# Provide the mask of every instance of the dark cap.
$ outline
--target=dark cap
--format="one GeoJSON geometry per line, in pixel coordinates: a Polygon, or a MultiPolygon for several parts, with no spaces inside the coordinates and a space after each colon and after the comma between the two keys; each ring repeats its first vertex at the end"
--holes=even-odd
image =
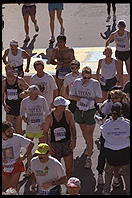
{"type": "Polygon", "coordinates": [[[118,114],[118,116],[121,112],[121,110],[122,104],[118,102],[119,103],[114,103],[111,108],[111,113],[118,114]]]}
{"type": "Polygon", "coordinates": [[[126,27],[126,24],[124,20],[119,20],[118,22],[118,26],[125,27],[126,27]]]}

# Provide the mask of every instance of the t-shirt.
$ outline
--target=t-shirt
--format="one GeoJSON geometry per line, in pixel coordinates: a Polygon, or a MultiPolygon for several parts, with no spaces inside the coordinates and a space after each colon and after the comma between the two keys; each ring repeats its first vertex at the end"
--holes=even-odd
{"type": "Polygon", "coordinates": [[[119,150],[130,146],[130,122],[126,119],[122,118],[124,117],[120,117],[116,120],[114,120],[111,118],[109,119],[102,125],[100,127],[103,137],[105,140],[104,147],[107,148],[114,150],[119,150]]]}
{"type": "MultiPolygon", "coordinates": [[[[57,180],[62,177],[67,175],[66,174],[65,171],[61,163],[55,158],[51,156],[49,156],[49,160],[48,161],[44,163],[40,162],[39,158],[37,157],[39,156],[32,158],[31,163],[31,169],[34,173],[36,178],[36,182],[40,188],[42,184],[45,183],[57,180]]],[[[56,186],[52,186],[47,189],[48,190],[49,190],[53,188],[54,187],[56,186]]],[[[44,190],[43,187],[42,190],[44,190]]]]}
{"type": "Polygon", "coordinates": [[[83,83],[82,78],[78,79],[77,78],[74,82],[72,87],[70,91],[70,95],[77,96],[78,96],[82,99],[81,100],[77,102],[77,106],[81,111],[81,109],[79,108],[84,107],[87,109],[88,105],[90,110],[91,109],[95,108],[94,104],[94,100],[97,98],[102,98],[102,93],[100,85],[100,83],[96,80],[92,78],[89,79],[88,83],[84,84],[83,83]]]}
{"type": "Polygon", "coordinates": [[[77,76],[73,76],[72,73],[68,73],[70,74],[65,75],[64,79],[63,86],[66,87],[68,86],[69,90],[70,90],[74,82],[77,78],[81,78],[82,76],[82,75],[80,72],[77,76]]]}
{"type": "Polygon", "coordinates": [[[28,132],[37,133],[42,133],[42,129],[41,131],[40,126],[43,122],[44,124],[45,119],[49,112],[49,108],[46,100],[43,96],[38,95],[38,98],[36,100],[32,101],[29,96],[23,99],[21,103],[20,109],[20,113],[21,117],[24,116],[26,117],[26,113],[27,115],[28,123],[26,127],[26,131],[28,132]]]}
{"type": "Polygon", "coordinates": [[[16,161],[16,159],[20,157],[20,151],[22,147],[26,148],[26,150],[29,145],[31,141],[30,139],[24,137],[24,136],[17,134],[14,133],[12,138],[10,138],[6,140],[3,140],[2,138],[2,159],[6,160],[7,162],[8,163],[3,163],[4,167],[6,167],[6,169],[9,169],[5,171],[9,172],[13,169],[13,165],[16,161]]]}
{"type": "Polygon", "coordinates": [[[38,85],[39,88],[41,92],[42,96],[44,96],[45,97],[47,101],[49,106],[50,106],[53,101],[53,90],[56,90],[58,88],[55,81],[54,77],[50,74],[46,72],[45,72],[43,77],[40,78],[36,75],[38,74],[33,74],[30,79],[30,85],[38,85]]]}

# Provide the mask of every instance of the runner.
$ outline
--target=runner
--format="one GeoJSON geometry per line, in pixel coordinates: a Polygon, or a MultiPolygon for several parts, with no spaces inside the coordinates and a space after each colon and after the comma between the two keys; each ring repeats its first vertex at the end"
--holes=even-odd
{"type": "Polygon", "coordinates": [[[105,58],[104,59],[100,59],[98,62],[98,67],[96,71],[96,75],[98,80],[100,83],[102,91],[103,98],[102,103],[106,98],[107,100],[107,95],[109,90],[114,86],[115,86],[118,81],[118,61],[110,56],[112,56],[112,50],[111,48],[107,46],[104,51],[103,53],[105,56],[105,58]],[[100,74],[100,69],[101,71],[101,77],[100,74]],[[117,78],[116,76],[117,73],[117,78]]]}
{"type": "Polygon", "coordinates": [[[81,129],[82,133],[87,145],[85,155],[86,153],[87,157],[86,162],[84,167],[87,168],[91,168],[92,163],[91,158],[93,151],[93,134],[95,126],[95,124],[94,115],[96,111],[95,104],[97,102],[101,102],[102,98],[102,94],[100,85],[98,81],[92,78],[91,77],[91,72],[92,72],[90,67],[87,66],[82,69],[82,78],[78,79],[75,80],[71,89],[70,94],[70,99],[77,101],[77,103],[75,113],[75,120],[79,125],[81,129]]]}
{"type": "MultiPolygon", "coordinates": [[[[49,108],[46,100],[44,97],[39,95],[40,93],[39,88],[35,85],[31,85],[26,92],[27,92],[29,96],[28,96],[22,100],[20,108],[20,115],[22,119],[26,124],[26,137],[32,140],[35,138],[36,138],[40,141],[38,142],[44,142],[43,131],[43,125],[45,121],[45,119],[49,112],[49,108]]],[[[25,175],[26,176],[30,175],[30,161],[32,157],[32,155],[31,153],[28,159],[28,168],[25,175]]]]}
{"type": "Polygon", "coordinates": [[[44,132],[45,142],[49,144],[51,148],[52,154],[52,156],[56,158],[57,158],[60,162],[62,157],[64,160],[67,178],[71,177],[73,169],[73,149],[75,148],[76,144],[76,130],[75,125],[72,114],[66,107],[67,106],[71,103],[69,102],[71,101],[67,100],[61,96],[59,96],[55,98],[53,103],[55,107],[55,108],[47,117],[44,126],[44,132]],[[49,130],[50,128],[50,134],[48,134],[49,130]]]}
{"type": "Polygon", "coordinates": [[[47,72],[44,72],[44,65],[43,61],[35,61],[34,64],[34,69],[35,69],[37,73],[32,75],[30,79],[30,85],[37,85],[39,87],[41,94],[41,95],[45,97],[49,105],[50,110],[53,106],[53,100],[58,94],[58,88],[55,81],[53,76],[47,72]]]}
{"type": "Polygon", "coordinates": [[[69,179],[66,186],[69,194],[66,195],[80,195],[79,192],[81,187],[81,183],[79,179],[75,177],[73,177],[69,178],[69,179]]]}
{"type": "Polygon", "coordinates": [[[111,33],[111,34],[106,42],[106,48],[109,45],[112,40],[114,40],[116,44],[116,47],[115,56],[117,59],[119,63],[119,78],[118,80],[120,81],[120,85],[123,86],[123,62],[125,62],[126,68],[128,75],[130,75],[130,51],[129,42],[130,36],[130,32],[129,32],[124,28],[126,28],[126,24],[124,20],[120,20],[117,25],[118,29],[119,30],[115,30],[117,31],[111,33]]]}
{"type": "Polygon", "coordinates": [[[110,12],[111,14],[111,4],[112,4],[113,16],[113,21],[116,21],[116,4],[115,6],[116,3],[107,3],[107,16],[108,14],[106,22],[109,22],[111,17],[110,12]]]}
{"type": "Polygon", "coordinates": [[[100,126],[101,132],[105,140],[104,143],[104,148],[106,159],[108,164],[113,167],[113,175],[114,173],[113,185],[114,187],[118,187],[120,184],[118,180],[120,167],[121,168],[124,165],[130,164],[130,124],[129,120],[125,119],[122,117],[121,116],[121,107],[119,104],[115,103],[114,105],[113,103],[111,110],[112,118],[108,119],[104,124],[100,126]]]}
{"type": "Polygon", "coordinates": [[[27,3],[23,4],[22,8],[22,12],[24,23],[24,29],[26,34],[26,38],[25,38],[24,42],[28,42],[30,40],[29,33],[29,24],[28,26],[29,20],[29,16],[31,17],[31,21],[33,22],[35,30],[37,33],[39,30],[39,28],[37,24],[36,15],[36,7],[35,3],[27,3]]]}
{"type": "MultiPolygon", "coordinates": [[[[56,81],[58,88],[59,92],[60,92],[60,90],[63,84],[64,76],[69,73],[71,72],[70,67],[70,65],[71,61],[75,59],[74,52],[73,48],[67,47],[66,44],[66,36],[62,36],[60,34],[57,38],[57,47],[53,49],[51,57],[51,61],[50,63],[54,65],[57,65],[56,70],[56,81]],[[56,59],[57,61],[54,60],[56,59]]],[[[59,93],[57,93],[59,94],[61,93],[59,93]]]]}
{"type": "Polygon", "coordinates": [[[58,21],[59,21],[61,27],[60,30],[60,35],[64,35],[63,19],[61,15],[62,15],[63,5],[63,3],[48,3],[48,8],[50,20],[50,24],[51,38],[50,40],[54,42],[55,41],[54,30],[54,26],[55,14],[55,10],[56,12],[58,21]]]}
{"type": "Polygon", "coordinates": [[[4,109],[6,113],[6,120],[11,122],[12,123],[15,118],[16,120],[16,132],[22,135],[22,120],[20,116],[20,106],[21,102],[20,93],[28,88],[28,85],[24,79],[20,77],[16,77],[14,73],[14,66],[10,64],[7,64],[5,68],[6,72],[6,76],[2,81],[2,102],[4,109]]]}
{"type": "Polygon", "coordinates": [[[30,55],[24,50],[22,50],[22,49],[18,47],[18,41],[14,40],[11,40],[10,43],[10,48],[6,49],[2,58],[5,65],[9,64],[7,63],[14,64],[16,75],[21,76],[19,77],[23,77],[24,76],[23,65],[23,61],[25,57],[27,60],[27,65],[25,71],[25,72],[29,72],[30,61],[31,59],[30,55]],[[8,62],[7,60],[8,57],[8,62]]]}
{"type": "Polygon", "coordinates": [[[49,144],[47,144],[43,143],[39,144],[37,150],[34,152],[39,155],[31,160],[32,179],[32,183],[31,187],[32,191],[35,191],[36,183],[37,185],[37,195],[61,195],[61,184],[65,184],[67,180],[64,168],[63,168],[61,163],[56,159],[55,158],[50,156],[49,154],[50,148],[48,145],[49,144]]]}
{"type": "Polygon", "coordinates": [[[31,151],[34,145],[34,143],[30,140],[18,134],[16,134],[14,129],[12,126],[11,122],[7,121],[3,121],[5,122],[2,122],[2,183],[4,187],[4,191],[11,187],[17,190],[18,191],[17,187],[21,173],[22,172],[24,172],[24,165],[22,161],[26,159],[31,151]],[[25,154],[22,156],[20,156],[20,151],[23,146],[26,150],[25,154]]]}
{"type": "MultiPolygon", "coordinates": [[[[76,60],[73,60],[70,65],[71,73],[70,73],[66,75],[65,74],[63,85],[61,89],[60,93],[64,98],[69,99],[69,92],[72,86],[75,79],[80,78],[82,77],[81,73],[79,73],[80,66],[80,62],[76,60]]],[[[68,107],[72,113],[75,113],[76,103],[76,101],[72,100],[70,100],[70,103],[68,107]]]]}

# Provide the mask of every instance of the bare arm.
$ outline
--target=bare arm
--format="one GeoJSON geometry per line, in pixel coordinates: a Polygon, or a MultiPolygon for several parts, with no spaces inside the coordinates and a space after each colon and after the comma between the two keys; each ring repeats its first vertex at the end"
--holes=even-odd
{"type": "Polygon", "coordinates": [[[69,99],[77,101],[80,101],[81,97],[72,95],[69,95],[69,99]]]}
{"type": "Polygon", "coordinates": [[[60,91],[60,95],[63,96],[63,97],[68,99],[69,97],[67,91],[67,87],[62,86],[60,91]]]}
{"type": "Polygon", "coordinates": [[[31,58],[29,54],[25,51],[22,51],[22,56],[27,58],[27,65],[25,71],[25,72],[29,72],[29,67],[31,58]]]}
{"type": "Polygon", "coordinates": [[[97,80],[100,82],[100,73],[102,61],[102,59],[100,59],[98,63],[98,67],[96,71],[97,80]]]}
{"type": "Polygon", "coordinates": [[[56,49],[53,49],[51,56],[50,64],[55,65],[57,65],[57,61],[54,60],[57,59],[56,54],[56,49]]]}
{"type": "Polygon", "coordinates": [[[7,49],[7,51],[6,49],[2,58],[5,65],[9,64],[8,63],[7,59],[6,61],[8,55],[9,49],[7,49]]]}
{"type": "Polygon", "coordinates": [[[121,82],[119,82],[120,76],[120,67],[119,69],[120,66],[117,60],[115,60],[115,65],[117,73],[117,84],[121,82]]]}
{"type": "Polygon", "coordinates": [[[5,77],[2,81],[2,104],[6,113],[8,113],[10,108],[6,103],[5,101],[6,97],[5,88],[6,90],[6,79],[5,77]]]}
{"type": "Polygon", "coordinates": [[[48,132],[50,127],[52,123],[52,118],[51,114],[47,116],[45,120],[45,123],[43,125],[43,129],[44,141],[45,143],[50,144],[48,136],[48,132]]]}
{"type": "Polygon", "coordinates": [[[114,39],[114,33],[111,33],[109,37],[106,42],[105,47],[109,46],[110,42],[114,39]]]}
{"type": "Polygon", "coordinates": [[[68,124],[70,128],[71,136],[71,145],[70,145],[72,149],[74,149],[76,145],[76,132],[75,121],[74,121],[72,113],[68,110],[65,111],[66,115],[66,119],[68,124]]]}

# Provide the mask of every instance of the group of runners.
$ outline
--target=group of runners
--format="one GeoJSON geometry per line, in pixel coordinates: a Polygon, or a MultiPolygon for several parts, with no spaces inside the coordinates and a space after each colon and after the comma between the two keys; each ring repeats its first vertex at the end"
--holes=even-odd
{"type": "MultiPolygon", "coordinates": [[[[82,132],[86,145],[85,151],[86,161],[83,167],[89,169],[93,166],[91,157],[94,151],[94,146],[93,135],[96,122],[100,125],[101,136],[99,141],[101,145],[100,152],[97,160],[98,184],[104,184],[103,194],[110,194],[112,179],[113,176],[113,187],[119,187],[119,176],[123,175],[125,183],[126,193],[130,193],[129,169],[130,163],[130,125],[129,121],[130,117],[130,86],[129,81],[124,88],[123,77],[123,63],[125,60],[128,76],[130,73],[130,58],[129,39],[130,33],[125,29],[126,25],[125,21],[121,20],[117,23],[118,30],[112,33],[108,39],[103,53],[106,57],[98,61],[98,66],[95,79],[92,75],[92,70],[89,66],[85,66],[80,73],[80,62],[75,58],[74,49],[66,46],[66,38],[64,31],[63,23],[60,22],[61,26],[61,30],[60,34],[57,38],[57,47],[53,49],[50,61],[51,64],[56,66],[56,73],[54,77],[49,73],[44,71],[45,67],[43,61],[39,60],[34,62],[35,73],[30,78],[30,83],[26,82],[24,78],[23,63],[23,59],[27,58],[27,64],[25,72],[30,72],[30,63],[31,57],[27,52],[18,47],[18,41],[14,40],[10,41],[10,48],[5,50],[3,57],[3,61],[5,65],[6,76],[2,79],[2,102],[6,115],[6,120],[2,124],[2,160],[3,164],[2,171],[2,180],[5,191],[11,187],[19,191],[18,186],[21,173],[25,171],[25,176],[32,176],[32,184],[30,190],[35,191],[39,195],[61,195],[61,185],[66,184],[68,194],[78,195],[81,187],[81,181],[73,175],[74,164],[73,163],[73,154],[76,143],[77,136],[75,123],[78,123],[82,132]],[[116,59],[112,58],[112,50],[109,45],[113,38],[116,44],[116,51],[115,53],[116,59]],[[39,139],[34,158],[32,151],[34,146],[34,138],[39,139]],[[26,123],[26,131],[23,135],[22,122],[26,123]],[[23,146],[26,150],[22,157],[20,152],[23,146]],[[27,158],[27,169],[25,170],[23,162],[27,158]],[[64,159],[65,169],[61,163],[62,157],[64,159]],[[105,169],[105,183],[103,179],[103,172],[105,169]],[[15,128],[13,125],[13,119],[16,119],[15,128]],[[99,107],[99,103],[104,105],[99,107]]],[[[54,12],[50,13],[50,17],[54,14],[55,10],[62,10],[63,6],[56,3],[51,7],[49,5],[49,10],[54,12]]],[[[23,13],[28,13],[25,19],[33,15],[29,11],[32,6],[32,10],[35,5],[24,5],[23,13]]],[[[50,26],[52,31],[51,39],[54,39],[52,20],[50,26]]],[[[35,28],[39,31],[36,20],[35,22],[35,28]]],[[[61,13],[62,12],[58,12],[58,20],[61,13]]],[[[24,27],[27,32],[28,28],[24,27]]]]}

